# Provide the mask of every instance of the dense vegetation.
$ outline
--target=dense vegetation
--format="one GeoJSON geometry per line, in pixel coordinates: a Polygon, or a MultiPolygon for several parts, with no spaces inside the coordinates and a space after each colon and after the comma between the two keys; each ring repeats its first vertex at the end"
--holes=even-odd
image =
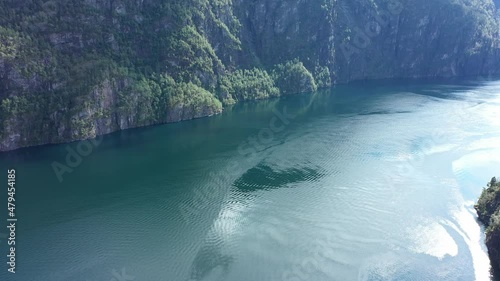
{"type": "Polygon", "coordinates": [[[499,226],[494,224],[497,222],[494,218],[495,214],[497,215],[498,211],[500,211],[500,182],[497,182],[495,177],[487,184],[487,188],[483,189],[483,191],[476,205],[476,209],[478,213],[479,219],[489,226],[489,231],[499,226]]]}
{"type": "Polygon", "coordinates": [[[298,93],[299,92],[312,92],[317,90],[317,86],[314,78],[312,74],[305,67],[301,61],[295,60],[294,61],[288,62],[284,64],[280,64],[276,66],[272,73],[272,76],[276,82],[276,83],[285,95],[298,93]]]}
{"type": "Polygon", "coordinates": [[[477,211],[479,219],[482,222],[487,226],[486,233],[486,242],[489,254],[493,264],[497,270],[500,269],[500,182],[497,182],[495,177],[487,184],[487,188],[484,189],[475,207],[477,211]]]}
{"type": "MultiPolygon", "coordinates": [[[[101,1],[29,0],[22,3],[12,0],[0,2],[0,126],[1,150],[30,145],[87,138],[121,129],[208,116],[222,111],[222,104],[273,97],[289,92],[300,93],[303,85],[286,85],[279,83],[262,67],[242,69],[230,61],[242,48],[239,33],[242,25],[230,8],[232,2],[223,0],[117,1],[101,1]]],[[[306,82],[315,85],[313,78],[309,75],[306,82]]],[[[316,90],[315,86],[304,88],[308,91],[316,90]]],[[[302,66],[301,71],[310,73],[302,66]]]]}
{"type": "Polygon", "coordinates": [[[280,95],[280,90],[276,87],[274,79],[264,70],[255,68],[250,70],[238,70],[231,74],[224,76],[220,84],[220,89],[221,99],[227,104],[231,104],[237,101],[253,100],[269,98],[270,97],[276,97],[280,95]]]}
{"type": "Polygon", "coordinates": [[[430,1],[424,5],[405,0],[400,3],[404,8],[396,13],[382,0],[349,1],[345,0],[298,1],[260,0],[251,1],[235,0],[91,0],[87,1],[65,0],[2,0],[0,4],[0,151],[38,144],[62,142],[88,138],[118,130],[146,125],[185,120],[220,113],[223,105],[244,101],[312,91],[354,79],[412,76],[473,75],[483,73],[500,73],[494,59],[498,52],[498,26],[494,18],[494,6],[491,0],[448,0],[430,1]],[[370,36],[369,44],[360,47],[359,38],[367,35],[359,29],[389,13],[388,23],[380,22],[380,33],[370,36]],[[345,57],[345,44],[353,53],[345,57]],[[451,17],[443,16],[443,11],[450,11],[451,17]]]}

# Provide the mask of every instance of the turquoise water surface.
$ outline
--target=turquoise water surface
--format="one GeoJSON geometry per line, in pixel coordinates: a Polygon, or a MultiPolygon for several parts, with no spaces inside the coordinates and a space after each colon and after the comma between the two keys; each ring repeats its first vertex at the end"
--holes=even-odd
{"type": "MultiPolygon", "coordinates": [[[[94,141],[29,148],[0,154],[0,166],[6,178],[8,168],[15,168],[17,177],[17,274],[7,273],[5,240],[0,236],[1,261],[0,280],[70,281],[144,281],[227,280],[231,281],[364,280],[490,280],[490,266],[484,243],[484,231],[477,222],[473,205],[487,181],[500,173],[500,82],[479,80],[461,81],[397,81],[390,80],[338,86],[331,90],[239,105],[229,108],[220,116],[115,133],[94,141]],[[71,169],[58,177],[54,170],[54,161],[71,169]],[[72,151],[85,152],[74,159],[67,155],[72,151]]],[[[5,223],[6,210],[0,214],[5,223]]],[[[0,198],[5,202],[5,189],[0,198]]]]}

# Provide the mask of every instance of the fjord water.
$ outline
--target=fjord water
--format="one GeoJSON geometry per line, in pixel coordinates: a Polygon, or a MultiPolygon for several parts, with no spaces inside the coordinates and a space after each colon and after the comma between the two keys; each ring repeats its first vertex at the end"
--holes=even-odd
{"type": "Polygon", "coordinates": [[[0,155],[0,166],[6,179],[6,167],[17,169],[17,272],[14,276],[6,271],[6,242],[1,240],[2,258],[1,280],[74,281],[235,280],[239,281],[272,280],[489,280],[490,274],[482,227],[477,223],[473,205],[488,179],[500,171],[500,81],[387,81],[359,83],[336,87],[332,90],[234,106],[219,116],[174,124],[125,131],[105,136],[93,151],[59,181],[51,165],[55,161],[65,165],[68,149],[76,149],[79,143],[24,149],[0,155]]]}

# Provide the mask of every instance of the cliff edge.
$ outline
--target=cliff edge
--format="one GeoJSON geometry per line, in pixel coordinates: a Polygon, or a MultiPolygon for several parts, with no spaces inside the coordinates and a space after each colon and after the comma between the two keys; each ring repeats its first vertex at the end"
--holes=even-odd
{"type": "Polygon", "coordinates": [[[496,270],[500,269],[500,182],[498,182],[494,176],[483,191],[475,207],[478,214],[479,220],[487,226],[486,233],[486,243],[491,261],[496,270]]]}

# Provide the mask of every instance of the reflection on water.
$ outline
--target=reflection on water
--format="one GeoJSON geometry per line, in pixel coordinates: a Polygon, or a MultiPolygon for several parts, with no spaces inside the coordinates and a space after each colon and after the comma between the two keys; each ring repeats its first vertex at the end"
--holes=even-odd
{"type": "MultiPolygon", "coordinates": [[[[121,132],[104,137],[102,144],[59,184],[49,164],[65,158],[66,145],[26,149],[0,155],[0,166],[15,166],[19,174],[19,198],[23,201],[18,215],[24,219],[18,231],[20,241],[19,256],[24,259],[17,276],[21,280],[58,281],[109,280],[111,270],[126,268],[127,273],[139,280],[223,280],[230,281],[279,280],[489,280],[489,264],[484,244],[484,231],[476,220],[473,204],[488,179],[500,171],[500,82],[381,81],[339,86],[329,91],[237,105],[227,109],[222,115],[193,121],[121,132]],[[274,110],[286,108],[295,118],[268,143],[261,145],[251,157],[238,153],[238,147],[270,124],[274,110]]],[[[5,279],[5,272],[0,272],[1,281],[5,279]]]]}
{"type": "Polygon", "coordinates": [[[237,180],[235,181],[234,186],[243,191],[249,192],[261,189],[268,189],[284,187],[288,186],[292,183],[298,183],[308,181],[314,181],[320,178],[323,175],[315,169],[307,167],[303,168],[298,168],[294,167],[282,171],[278,170],[273,170],[273,167],[261,163],[247,171],[237,180]]]}

